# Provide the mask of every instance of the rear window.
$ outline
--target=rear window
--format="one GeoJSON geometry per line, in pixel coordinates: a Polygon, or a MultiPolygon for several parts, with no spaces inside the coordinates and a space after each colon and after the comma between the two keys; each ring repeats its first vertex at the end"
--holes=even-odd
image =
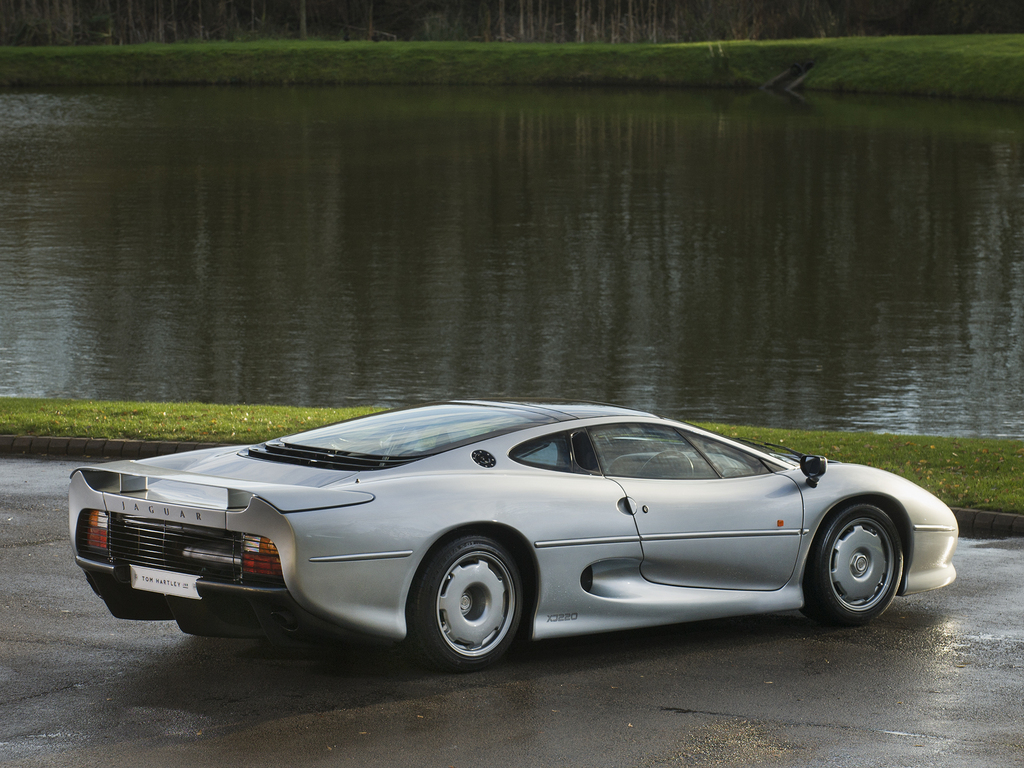
{"type": "Polygon", "coordinates": [[[358,455],[414,458],[438,453],[451,448],[534,426],[551,423],[557,420],[552,414],[523,409],[461,403],[445,403],[383,412],[282,438],[279,442],[287,446],[358,455]]]}

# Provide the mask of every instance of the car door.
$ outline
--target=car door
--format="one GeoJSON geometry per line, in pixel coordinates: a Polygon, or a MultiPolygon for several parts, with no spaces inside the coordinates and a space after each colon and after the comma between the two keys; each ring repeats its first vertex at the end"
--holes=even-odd
{"type": "Polygon", "coordinates": [[[651,582],[678,586],[729,589],[772,590],[782,587],[793,573],[799,549],[803,515],[802,496],[796,483],[785,475],[774,473],[757,457],[726,444],[693,433],[688,440],[681,431],[662,424],[634,423],[594,427],[589,430],[603,472],[621,486],[632,508],[643,551],[642,575],[651,582]]]}

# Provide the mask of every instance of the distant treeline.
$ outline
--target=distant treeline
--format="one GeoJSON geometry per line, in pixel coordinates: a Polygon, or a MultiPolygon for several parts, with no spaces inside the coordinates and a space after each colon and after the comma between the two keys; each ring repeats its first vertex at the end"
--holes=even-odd
{"type": "Polygon", "coordinates": [[[905,35],[1024,32],[1024,2],[1017,0],[0,0],[0,45],[124,44],[192,40],[230,40],[283,37],[335,39],[554,42],[673,42],[901,34],[905,35]]]}

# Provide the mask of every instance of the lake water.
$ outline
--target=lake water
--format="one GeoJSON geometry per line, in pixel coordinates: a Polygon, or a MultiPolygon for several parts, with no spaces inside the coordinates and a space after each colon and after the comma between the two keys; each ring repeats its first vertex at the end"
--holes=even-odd
{"type": "Polygon", "coordinates": [[[583,398],[635,406],[682,418],[775,426],[1024,437],[1024,107],[996,104],[808,95],[807,102],[756,92],[575,89],[297,88],[150,88],[0,92],[0,395],[330,405],[395,405],[440,398],[502,395],[583,398]]]}

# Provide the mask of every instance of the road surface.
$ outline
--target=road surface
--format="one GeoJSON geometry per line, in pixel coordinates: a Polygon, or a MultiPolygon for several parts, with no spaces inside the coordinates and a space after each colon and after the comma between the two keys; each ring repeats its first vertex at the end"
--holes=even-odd
{"type": "Polygon", "coordinates": [[[458,677],[421,671],[397,650],[336,646],[286,652],[258,642],[189,637],[170,622],[140,623],[112,619],[74,564],[66,530],[66,480],[75,463],[43,458],[9,457],[0,462],[0,766],[208,766],[215,768],[275,766],[496,766],[753,766],[1024,766],[1024,539],[961,541],[955,561],[960,578],[944,590],[903,598],[870,626],[854,629],[824,628],[795,612],[523,645],[492,670],[458,677]]]}

